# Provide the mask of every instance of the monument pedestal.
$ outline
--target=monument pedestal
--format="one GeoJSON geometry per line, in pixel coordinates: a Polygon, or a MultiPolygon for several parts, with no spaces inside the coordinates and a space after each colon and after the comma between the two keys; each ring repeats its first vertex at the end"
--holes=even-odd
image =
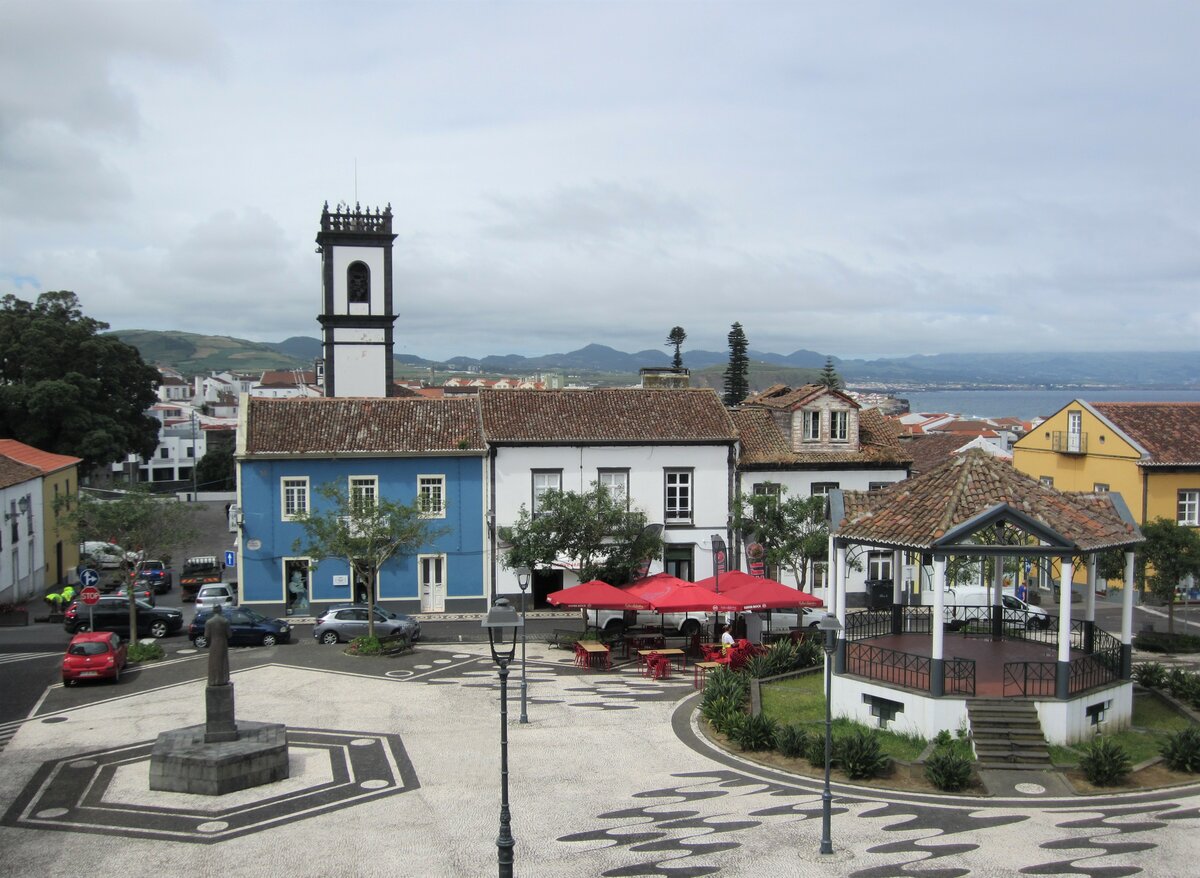
{"type": "Polygon", "coordinates": [[[219,795],[285,779],[289,776],[288,752],[286,726],[278,723],[262,723],[242,721],[234,724],[234,738],[230,740],[210,741],[208,723],[164,732],[158,736],[151,755],[150,790],[219,795]]]}
{"type": "Polygon", "coordinates": [[[239,735],[238,728],[235,720],[234,703],[234,688],[232,683],[220,685],[207,685],[206,690],[206,707],[205,742],[215,743],[238,740],[239,735]]]}

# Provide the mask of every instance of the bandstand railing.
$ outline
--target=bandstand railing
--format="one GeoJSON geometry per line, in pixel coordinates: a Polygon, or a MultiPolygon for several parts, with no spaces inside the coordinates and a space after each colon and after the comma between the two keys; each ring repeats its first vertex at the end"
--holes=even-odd
{"type": "Polygon", "coordinates": [[[847,642],[846,659],[846,673],[876,680],[911,689],[929,690],[931,660],[927,657],[872,645],[862,641],[847,642]]]}

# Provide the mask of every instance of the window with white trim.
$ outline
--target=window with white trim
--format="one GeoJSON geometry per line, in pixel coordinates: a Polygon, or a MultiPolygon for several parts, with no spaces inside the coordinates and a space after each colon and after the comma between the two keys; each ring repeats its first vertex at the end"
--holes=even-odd
{"type": "Polygon", "coordinates": [[[418,499],[422,517],[429,518],[444,518],[446,513],[445,496],[445,475],[418,475],[418,499]]]}
{"type": "Polygon", "coordinates": [[[867,580],[892,580],[892,552],[869,552],[867,560],[867,580]]]}
{"type": "Polygon", "coordinates": [[[549,491],[561,491],[562,477],[562,470],[533,470],[531,474],[532,480],[532,497],[531,510],[533,515],[539,515],[542,496],[549,491]]]}
{"type": "Polygon", "coordinates": [[[352,507],[375,507],[378,495],[378,476],[350,476],[349,481],[349,499],[352,507]]]}
{"type": "Polygon", "coordinates": [[[828,496],[831,491],[836,490],[840,487],[840,483],[836,482],[816,482],[811,485],[810,492],[811,496],[828,496]]]}
{"type": "Polygon", "coordinates": [[[664,519],[666,523],[674,523],[691,522],[693,513],[692,494],[692,470],[669,470],[664,471],[665,492],[664,519]]]}
{"type": "Polygon", "coordinates": [[[628,504],[629,494],[629,469],[599,469],[597,481],[599,485],[607,489],[614,498],[624,499],[628,504]]]}
{"type": "Polygon", "coordinates": [[[1094,483],[1093,491],[1096,493],[1106,493],[1110,492],[1110,485],[1106,483],[1098,483],[1094,483]]]}
{"type": "Polygon", "coordinates": [[[844,410],[830,412],[830,441],[835,442],[844,442],[848,441],[849,435],[849,412],[844,410]]]}
{"type": "Polygon", "coordinates": [[[1052,488],[1054,485],[1054,478],[1051,476],[1039,476],[1039,482],[1042,486],[1052,488]]]}
{"type": "Polygon", "coordinates": [[[281,516],[283,520],[293,520],[296,516],[308,513],[309,503],[309,477],[283,477],[281,481],[281,516]]]}
{"type": "Polygon", "coordinates": [[[803,441],[820,441],[821,412],[818,410],[803,410],[801,413],[803,434],[803,441]]]}
{"type": "Polygon", "coordinates": [[[1178,493],[1177,524],[1191,526],[1200,526],[1200,490],[1180,490],[1178,493]]]}

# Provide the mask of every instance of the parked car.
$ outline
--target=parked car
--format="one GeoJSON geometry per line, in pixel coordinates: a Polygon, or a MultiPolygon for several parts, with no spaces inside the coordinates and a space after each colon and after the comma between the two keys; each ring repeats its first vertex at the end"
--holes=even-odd
{"type": "MultiPolygon", "coordinates": [[[[288,643],[291,638],[291,627],[286,621],[267,617],[246,608],[234,607],[229,609],[223,608],[222,612],[229,621],[229,645],[257,645],[272,646],[278,643],[288,643]]],[[[196,647],[205,649],[209,645],[204,633],[205,624],[212,615],[212,609],[202,609],[197,611],[188,629],[188,636],[196,647]]]]}
{"type": "MultiPolygon", "coordinates": [[[[366,636],[368,631],[368,606],[360,604],[341,604],[326,608],[317,618],[313,633],[314,638],[322,643],[331,644],[350,641],[359,636],[366,636]]],[[[390,612],[375,606],[374,611],[375,634],[380,637],[406,633],[411,643],[420,640],[420,622],[407,614],[390,612]]]]}
{"type": "MultiPolygon", "coordinates": [[[[90,607],[78,600],[72,601],[64,613],[64,629],[71,634],[90,630],[115,632],[126,638],[130,637],[129,624],[129,599],[122,595],[102,595],[97,603],[90,607]]],[[[177,609],[155,607],[145,601],[136,600],[136,614],[137,636],[150,636],[160,639],[183,628],[183,614],[177,609]]]]}
{"type": "Polygon", "coordinates": [[[164,594],[170,591],[172,583],[172,575],[161,560],[144,560],[138,563],[132,574],[135,580],[139,583],[151,586],[156,594],[164,594]]]}
{"type": "Polygon", "coordinates": [[[236,592],[232,583],[219,583],[202,586],[197,593],[195,599],[197,611],[209,609],[217,605],[230,606],[236,603],[236,592]]]}
{"type": "Polygon", "coordinates": [[[186,601],[193,600],[204,585],[221,583],[223,575],[223,563],[215,556],[198,556],[186,559],[182,569],[180,583],[182,599],[186,601]]]}
{"type": "Polygon", "coordinates": [[[666,630],[673,629],[682,635],[690,637],[696,633],[713,627],[714,619],[712,614],[702,612],[661,614],[650,610],[626,611],[604,610],[595,611],[587,610],[589,619],[609,634],[618,634],[630,627],[662,627],[666,630]]]}
{"type": "MultiPolygon", "coordinates": [[[[960,627],[970,620],[985,618],[993,594],[986,587],[974,586],[960,586],[947,590],[945,597],[945,622],[954,629],[960,627]]],[[[1050,624],[1050,617],[1044,610],[1029,604],[1012,594],[1001,591],[1001,601],[1005,622],[1009,625],[1023,626],[1029,629],[1046,629],[1050,624]]]]}
{"type": "MultiPolygon", "coordinates": [[[[793,612],[774,610],[770,611],[770,632],[781,633],[786,633],[794,628],[815,628],[828,612],[827,607],[805,607],[800,614],[793,612]]],[[[761,615],[766,616],[765,612],[761,615]]]]}
{"type": "Polygon", "coordinates": [[[119,681],[120,675],[127,662],[127,645],[118,634],[110,632],[82,632],[74,635],[67,648],[62,663],[62,679],[64,686],[71,686],[84,679],[111,679],[114,683],[119,681]]]}

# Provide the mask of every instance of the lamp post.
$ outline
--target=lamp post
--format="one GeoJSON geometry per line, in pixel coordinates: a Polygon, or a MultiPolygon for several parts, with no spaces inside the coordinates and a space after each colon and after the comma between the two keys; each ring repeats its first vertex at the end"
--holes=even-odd
{"type": "Polygon", "coordinates": [[[521,592],[521,603],[520,614],[522,622],[521,631],[521,705],[519,723],[524,724],[529,723],[527,712],[526,642],[526,630],[524,624],[526,616],[525,596],[530,583],[531,571],[527,566],[516,569],[517,582],[521,592]]]}
{"type": "Polygon", "coordinates": [[[497,598],[482,622],[482,626],[487,630],[493,660],[498,666],[501,689],[500,727],[501,731],[501,802],[499,832],[497,839],[499,878],[512,878],[515,840],[512,835],[508,793],[507,681],[509,663],[514,659],[517,628],[524,629],[524,620],[511,606],[506,598],[497,598]]]}
{"type": "Polygon", "coordinates": [[[831,702],[832,698],[831,685],[833,656],[842,627],[836,616],[832,614],[826,614],[818,624],[817,628],[825,634],[823,646],[826,654],[825,685],[826,716],[825,721],[825,760],[824,787],[822,797],[822,835],[819,854],[833,854],[831,835],[831,805],[830,776],[832,749],[832,721],[831,702]]]}

